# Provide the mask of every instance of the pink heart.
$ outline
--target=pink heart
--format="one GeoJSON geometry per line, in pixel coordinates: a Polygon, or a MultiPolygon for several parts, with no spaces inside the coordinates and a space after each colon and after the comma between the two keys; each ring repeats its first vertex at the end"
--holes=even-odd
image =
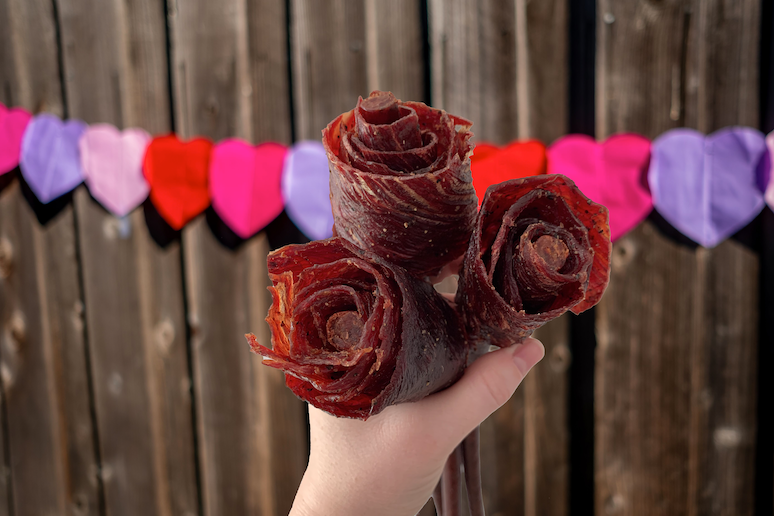
{"type": "Polygon", "coordinates": [[[650,141],[642,136],[631,134],[620,134],[609,137],[604,143],[599,143],[591,137],[583,135],[569,135],[559,139],[548,148],[548,172],[565,175],[572,179],[584,194],[594,201],[608,207],[610,215],[611,240],[616,240],[635,227],[652,212],[653,202],[647,183],[646,174],[650,158],[650,141]]]}
{"type": "Polygon", "coordinates": [[[8,109],[0,102],[0,174],[6,173],[12,170],[18,166],[21,150],[21,144],[26,129],[32,117],[30,113],[25,110],[20,108],[8,109]]]}
{"type": "Polygon", "coordinates": [[[127,129],[122,132],[110,125],[100,124],[88,127],[79,141],[79,145],[85,181],[93,197],[97,200],[109,211],[118,217],[126,216],[148,197],[149,186],[142,172],[142,165],[146,149],[152,137],[142,129],[127,129]]]}
{"type": "Polygon", "coordinates": [[[287,147],[277,143],[270,142],[254,146],[236,139],[228,139],[217,144],[213,149],[210,165],[210,190],[213,208],[228,226],[239,236],[246,239],[262,229],[283,211],[283,201],[281,191],[281,175],[287,147]]]}

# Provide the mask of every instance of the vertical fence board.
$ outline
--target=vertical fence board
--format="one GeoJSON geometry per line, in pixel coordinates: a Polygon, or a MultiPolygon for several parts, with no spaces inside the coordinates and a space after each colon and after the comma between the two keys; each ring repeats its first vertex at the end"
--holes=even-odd
{"type": "Polygon", "coordinates": [[[358,95],[367,96],[369,92],[366,67],[365,36],[365,6],[361,0],[337,0],[325,4],[307,0],[291,0],[291,21],[294,100],[297,138],[320,141],[322,129],[336,116],[354,107],[358,95]]]}
{"type": "MultiPolygon", "coordinates": [[[[755,365],[757,345],[758,256],[732,239],[711,250],[696,248],[673,236],[656,215],[657,226],[647,222],[614,245],[612,282],[598,312],[596,423],[596,514],[752,514],[755,416],[755,365]]],[[[636,131],[652,138],[671,127],[687,125],[707,132],[729,124],[757,125],[758,2],[678,1],[662,4],[603,0],[598,3],[597,133],[600,138],[616,131],[636,131]]]]}
{"type": "Polygon", "coordinates": [[[423,41],[421,4],[420,0],[400,0],[389,2],[383,2],[376,0],[365,0],[365,31],[367,86],[368,92],[375,90],[391,91],[398,99],[416,101],[425,100],[423,41]]]}
{"type": "MultiPolygon", "coordinates": [[[[250,354],[243,334],[254,331],[265,344],[269,342],[269,332],[264,320],[270,303],[266,265],[267,242],[264,234],[242,243],[224,227],[211,210],[184,229],[185,264],[197,407],[202,494],[205,514],[287,514],[304,469],[307,453],[307,434],[304,406],[285,388],[281,373],[262,366],[260,358],[250,354]]],[[[287,26],[284,0],[232,0],[216,3],[200,0],[191,2],[170,2],[176,122],[183,136],[204,135],[214,139],[236,136],[247,139],[290,141],[290,98],[287,63],[287,26]]]]}
{"type": "MultiPolygon", "coordinates": [[[[98,514],[99,502],[94,436],[91,418],[82,323],[83,310],[76,257],[76,240],[72,207],[56,200],[46,209],[36,204],[42,218],[54,217],[41,224],[22,193],[21,180],[15,180],[0,195],[0,240],[3,250],[0,292],[3,332],[0,347],[0,362],[7,413],[10,473],[13,504],[12,513],[18,516],[44,514],[98,514]]],[[[56,20],[52,2],[5,0],[0,3],[0,16],[4,29],[0,35],[0,99],[9,106],[22,106],[34,112],[44,110],[62,116],[63,106],[57,52],[56,20]]]]}
{"type": "MultiPolygon", "coordinates": [[[[101,454],[106,507],[109,514],[197,514],[193,429],[184,321],[179,246],[175,242],[163,250],[152,240],[141,208],[121,220],[108,213],[81,187],[75,194],[88,335],[101,454]]],[[[138,126],[154,133],[170,130],[163,7],[153,0],[128,3],[59,0],[64,67],[69,114],[90,123],[111,123],[120,126],[138,126]]]]}
{"type": "MultiPolygon", "coordinates": [[[[429,4],[431,67],[433,104],[448,111],[472,119],[476,140],[504,144],[517,138],[539,138],[547,142],[567,132],[567,6],[561,1],[539,2],[488,0],[484,2],[457,0],[446,2],[431,0],[429,4]]],[[[489,514],[566,514],[568,510],[568,430],[567,411],[568,321],[560,319],[537,334],[545,342],[548,359],[534,370],[509,403],[482,425],[482,462],[485,501],[489,514]]]]}

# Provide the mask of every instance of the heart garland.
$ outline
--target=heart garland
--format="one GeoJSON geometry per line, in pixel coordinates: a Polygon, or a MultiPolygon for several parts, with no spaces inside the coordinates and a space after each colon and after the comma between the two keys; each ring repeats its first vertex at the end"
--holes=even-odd
{"type": "Polygon", "coordinates": [[[30,113],[20,108],[8,109],[0,102],[0,175],[4,174],[12,170],[18,166],[20,157],[22,140],[28,125],[32,117],[30,113]]]}
{"type": "Polygon", "coordinates": [[[764,201],[761,189],[762,164],[766,149],[763,134],[756,130],[742,127],[730,127],[707,136],[690,129],[676,129],[666,132],[653,142],[652,164],[648,175],[655,206],[668,222],[684,234],[704,247],[713,247],[749,223],[763,209],[764,201]]]}
{"type": "Polygon", "coordinates": [[[537,175],[545,174],[547,165],[546,147],[543,143],[535,140],[513,142],[502,149],[487,143],[477,144],[471,157],[472,182],[478,198],[480,206],[487,188],[491,185],[495,185],[507,180],[537,175]]]}
{"type": "MultiPolygon", "coordinates": [[[[154,205],[171,227],[178,230],[210,206],[237,235],[245,239],[260,231],[285,208],[292,221],[311,239],[330,237],[333,223],[328,192],[328,165],[320,142],[299,142],[290,148],[273,142],[254,145],[232,138],[214,145],[203,137],[182,143],[175,134],[153,138],[142,129],[119,130],[103,123],[90,127],[78,120],[63,121],[49,114],[32,115],[20,108],[10,109],[0,103],[0,176],[18,167],[37,198],[44,204],[67,193],[85,181],[93,197],[118,218],[127,215],[149,196],[154,205]]],[[[774,147],[774,131],[766,137],[751,128],[730,127],[707,136],[689,129],[674,129],[651,142],[636,134],[615,134],[602,143],[583,135],[566,135],[547,148],[538,140],[516,141],[502,147],[479,142],[471,156],[472,183],[480,200],[489,186],[509,179],[558,172],[572,178],[586,195],[609,208],[612,240],[616,240],[640,223],[654,207],[676,228],[705,247],[713,247],[750,222],[767,203],[774,210],[774,175],[771,170],[774,147]]]]}
{"type": "Polygon", "coordinates": [[[305,141],[297,144],[290,150],[285,161],[282,177],[282,191],[285,201],[285,208],[289,217],[304,234],[312,239],[324,239],[332,236],[333,218],[329,195],[329,174],[327,157],[322,143],[314,141],[305,141]]]}
{"type": "Polygon", "coordinates": [[[142,203],[149,194],[149,186],[143,174],[142,165],[146,149],[153,137],[142,129],[128,129],[121,131],[110,125],[101,124],[89,127],[81,138],[79,144],[85,181],[93,197],[112,213],[118,217],[124,217],[142,203]]]}
{"type": "Polygon", "coordinates": [[[45,204],[71,191],[83,181],[83,172],[78,144],[80,138],[87,128],[86,124],[78,119],[65,122],[52,115],[42,114],[34,117],[25,131],[21,146],[20,167],[25,180],[40,201],[45,204]]]}
{"type": "Polygon", "coordinates": [[[181,142],[175,134],[154,138],[147,148],[143,166],[146,179],[150,186],[150,197],[153,204],[164,219],[173,229],[179,230],[208,207],[210,203],[210,196],[208,186],[208,176],[210,157],[213,145],[211,141],[203,138],[196,138],[186,142],[181,142]]]}
{"type": "Polygon", "coordinates": [[[233,138],[219,143],[214,147],[210,164],[210,181],[209,185],[213,208],[228,226],[240,237],[246,239],[261,230],[282,212],[283,206],[281,187],[281,178],[287,147],[277,143],[266,143],[256,146],[233,138]]]}
{"type": "Polygon", "coordinates": [[[610,215],[611,240],[616,240],[642,222],[652,210],[653,203],[646,181],[646,174],[650,157],[650,141],[641,136],[633,134],[620,134],[612,136],[602,143],[586,135],[570,135],[559,139],[548,149],[549,163],[549,173],[563,174],[572,179],[585,195],[608,208],[610,215]]]}

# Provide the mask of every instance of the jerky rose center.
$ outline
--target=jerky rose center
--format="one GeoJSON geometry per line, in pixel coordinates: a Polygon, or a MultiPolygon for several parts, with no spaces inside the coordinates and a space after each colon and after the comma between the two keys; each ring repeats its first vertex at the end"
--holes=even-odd
{"type": "Polygon", "coordinates": [[[346,311],[333,314],[328,320],[326,326],[326,331],[328,342],[339,350],[344,350],[349,349],[357,345],[361,338],[364,328],[364,324],[359,315],[356,311],[346,311]]]}
{"type": "Polygon", "coordinates": [[[569,254],[569,250],[567,246],[561,239],[547,235],[542,235],[533,244],[537,254],[546,264],[551,269],[557,271],[563,267],[569,254]]]}
{"type": "Polygon", "coordinates": [[[355,132],[344,134],[343,145],[349,157],[348,161],[361,170],[370,171],[374,164],[386,166],[393,173],[416,173],[425,172],[437,159],[438,136],[431,131],[422,129],[419,116],[414,108],[404,105],[389,92],[376,92],[368,98],[360,101],[355,111],[355,132]]]}

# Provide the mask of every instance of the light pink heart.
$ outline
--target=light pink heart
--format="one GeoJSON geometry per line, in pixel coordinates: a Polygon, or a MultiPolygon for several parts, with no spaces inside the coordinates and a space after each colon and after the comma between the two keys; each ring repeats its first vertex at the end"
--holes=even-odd
{"type": "Polygon", "coordinates": [[[20,157],[22,140],[26,129],[32,117],[30,113],[25,110],[20,108],[8,109],[0,102],[0,174],[6,173],[12,170],[18,166],[20,157]]]}
{"type": "Polygon", "coordinates": [[[152,137],[142,129],[128,129],[121,131],[111,125],[100,124],[88,127],[79,142],[79,146],[85,181],[93,197],[109,211],[118,217],[126,216],[147,198],[149,191],[149,186],[142,172],[142,165],[146,149],[152,137]]]}
{"type": "Polygon", "coordinates": [[[269,142],[254,146],[237,139],[228,139],[217,144],[213,149],[210,164],[210,180],[209,184],[213,208],[228,226],[239,236],[246,239],[262,229],[278,216],[283,211],[283,202],[281,190],[281,176],[287,147],[277,143],[269,142]]]}
{"type": "Polygon", "coordinates": [[[610,213],[611,240],[616,240],[638,225],[653,209],[652,197],[648,188],[646,175],[650,157],[651,142],[642,136],[633,134],[617,134],[600,143],[586,135],[569,135],[559,139],[548,150],[548,172],[562,174],[572,179],[583,193],[594,201],[607,207],[610,213]]]}

